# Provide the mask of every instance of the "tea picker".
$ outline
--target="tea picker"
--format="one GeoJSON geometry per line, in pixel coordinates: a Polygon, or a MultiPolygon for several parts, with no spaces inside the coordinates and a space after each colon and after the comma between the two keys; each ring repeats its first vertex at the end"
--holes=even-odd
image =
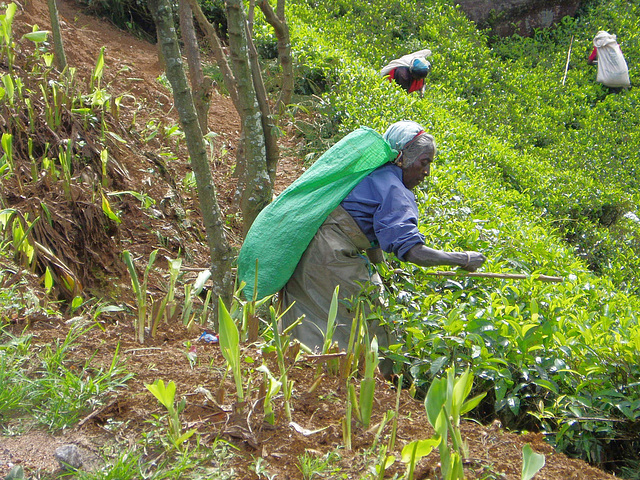
{"type": "Polygon", "coordinates": [[[597,62],[597,72],[596,81],[608,87],[614,88],[626,88],[630,87],[630,83],[628,67],[616,38],[616,34],[610,34],[605,31],[599,31],[593,39],[594,48],[588,59],[587,63],[591,65],[597,62]]]}
{"type": "Polygon", "coordinates": [[[423,96],[425,89],[425,79],[429,73],[431,68],[431,63],[425,58],[431,55],[431,51],[427,48],[419,51],[405,55],[390,62],[381,69],[380,75],[396,83],[409,93],[417,91],[423,96]]]}
{"type": "MultiPolygon", "coordinates": [[[[361,127],[348,135],[326,152],[297,180],[260,213],[247,235],[238,259],[238,278],[246,284],[244,297],[260,299],[278,292],[281,305],[283,329],[304,317],[292,331],[292,336],[311,349],[323,347],[334,293],[339,286],[335,322],[337,326],[332,338],[342,350],[347,347],[355,314],[347,299],[358,298],[363,290],[372,303],[380,302],[382,279],[370,263],[377,263],[382,257],[382,251],[394,254],[398,259],[424,267],[457,266],[473,272],[485,262],[485,256],[478,252],[450,252],[429,248],[418,228],[419,211],[412,190],[429,176],[431,164],[436,154],[435,138],[414,121],[402,121],[391,124],[383,136],[368,127],[361,127]]],[[[380,346],[385,347],[392,341],[391,332],[376,319],[369,323],[369,335],[377,337],[380,346]]]]}

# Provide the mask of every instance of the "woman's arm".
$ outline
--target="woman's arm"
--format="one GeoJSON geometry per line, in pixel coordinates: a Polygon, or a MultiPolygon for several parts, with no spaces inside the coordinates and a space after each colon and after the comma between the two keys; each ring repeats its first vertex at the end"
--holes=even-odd
{"type": "Polygon", "coordinates": [[[409,250],[405,256],[405,260],[420,266],[426,267],[443,265],[452,266],[458,266],[468,271],[474,271],[482,265],[486,259],[484,255],[478,252],[473,251],[459,252],[447,252],[430,248],[422,244],[417,244],[409,250]]]}

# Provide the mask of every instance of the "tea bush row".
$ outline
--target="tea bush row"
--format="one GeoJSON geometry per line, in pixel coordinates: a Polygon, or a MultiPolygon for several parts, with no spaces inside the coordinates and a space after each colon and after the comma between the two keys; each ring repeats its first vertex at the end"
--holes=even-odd
{"type": "Polygon", "coordinates": [[[555,29],[537,30],[533,38],[492,39],[476,29],[457,8],[435,1],[409,3],[375,1],[353,5],[338,1],[288,3],[294,48],[301,58],[322,69],[330,87],[324,95],[341,134],[363,124],[382,131],[392,122],[404,118],[416,120],[434,133],[440,148],[430,183],[419,195],[422,230],[429,244],[437,248],[481,250],[489,257],[485,270],[558,275],[566,277],[562,284],[435,278],[410,265],[401,265],[407,274],[388,273],[388,309],[380,313],[397,327],[402,341],[394,350],[423,389],[452,363],[470,365],[490,394],[482,408],[487,417],[498,414],[509,427],[541,429],[561,449],[595,462],[618,456],[630,464],[636,460],[633,431],[640,416],[638,304],[638,224],[634,217],[637,196],[636,181],[638,135],[637,96],[634,88],[616,94],[595,83],[595,67],[585,65],[592,37],[599,28],[617,33],[630,66],[637,64],[638,7],[627,2],[591,2],[576,19],[566,19],[555,29]],[[421,48],[431,48],[433,68],[424,98],[406,93],[376,73],[388,60],[421,48]],[[572,47],[572,57],[563,86],[568,47],[572,47]],[[332,59],[330,69],[321,65],[326,59],[332,59]],[[380,26],[382,17],[390,27],[380,26]]]}

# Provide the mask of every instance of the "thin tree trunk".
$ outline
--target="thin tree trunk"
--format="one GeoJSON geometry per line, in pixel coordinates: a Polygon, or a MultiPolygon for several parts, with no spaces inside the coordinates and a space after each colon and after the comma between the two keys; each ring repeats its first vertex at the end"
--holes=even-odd
{"type": "Polygon", "coordinates": [[[251,35],[252,29],[251,23],[247,22],[247,42],[253,83],[256,93],[256,97],[262,116],[262,128],[264,132],[266,152],[266,156],[267,168],[272,185],[275,183],[277,163],[279,158],[279,147],[277,141],[278,136],[275,130],[277,127],[274,122],[265,87],[260,66],[257,49],[256,49],[251,35]]]}
{"type": "Polygon", "coordinates": [[[241,0],[226,0],[228,28],[231,64],[238,87],[239,112],[242,123],[242,142],[245,161],[243,170],[240,175],[237,194],[240,199],[240,205],[243,216],[243,228],[245,234],[261,210],[271,201],[273,186],[267,165],[265,139],[265,132],[262,125],[263,120],[261,111],[258,105],[249,58],[246,23],[246,19],[241,0]]]}
{"type": "Polygon", "coordinates": [[[58,10],[56,0],[47,0],[52,30],[54,46],[54,57],[57,68],[61,71],[66,68],[67,64],[60,27],[58,10]]]}
{"type": "Polygon", "coordinates": [[[238,112],[240,111],[237,88],[235,79],[217,35],[215,29],[207,19],[196,0],[187,0],[200,27],[204,32],[211,45],[216,62],[223,76],[223,81],[235,107],[238,112]]]}
{"type": "Polygon", "coordinates": [[[231,305],[233,284],[231,273],[232,252],[224,232],[221,212],[217,200],[216,191],[212,178],[203,137],[184,69],[175,31],[170,0],[149,0],[149,8],[154,18],[161,42],[161,47],[166,63],[166,73],[173,90],[174,100],[179,115],[196,180],[200,205],[210,250],[213,287],[213,295],[215,299],[221,298],[227,306],[231,305]]]}
{"type": "Polygon", "coordinates": [[[210,80],[204,76],[201,64],[200,52],[193,21],[193,15],[192,10],[187,0],[179,0],[179,7],[180,28],[189,70],[189,75],[195,108],[197,113],[202,133],[205,134],[208,132],[208,117],[212,85],[210,80]]]}
{"type": "Polygon", "coordinates": [[[294,83],[293,66],[291,50],[291,44],[289,31],[285,16],[285,0],[278,0],[275,14],[268,0],[259,0],[258,5],[262,11],[267,21],[274,29],[277,40],[278,57],[282,70],[282,81],[280,94],[275,106],[274,110],[280,114],[290,104],[294,88],[294,83]]]}

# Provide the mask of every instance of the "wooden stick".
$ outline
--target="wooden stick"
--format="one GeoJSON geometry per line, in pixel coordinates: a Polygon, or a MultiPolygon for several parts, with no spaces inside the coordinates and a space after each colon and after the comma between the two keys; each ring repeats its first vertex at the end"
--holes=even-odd
{"type": "Polygon", "coordinates": [[[425,274],[437,276],[460,277],[468,276],[469,277],[487,278],[510,279],[515,279],[517,280],[530,278],[534,280],[559,283],[564,281],[563,277],[540,275],[535,276],[520,274],[493,273],[475,272],[444,271],[443,271],[437,271],[433,272],[424,272],[425,274]]]}
{"type": "Polygon", "coordinates": [[[307,360],[316,361],[320,361],[338,358],[341,357],[346,356],[346,352],[342,351],[342,352],[331,353],[325,354],[310,355],[306,355],[304,358],[307,360]]]}
{"type": "Polygon", "coordinates": [[[570,60],[572,46],[573,38],[574,38],[573,35],[572,35],[568,52],[567,58],[564,75],[562,82],[563,87],[564,86],[566,78],[570,60]]]}

